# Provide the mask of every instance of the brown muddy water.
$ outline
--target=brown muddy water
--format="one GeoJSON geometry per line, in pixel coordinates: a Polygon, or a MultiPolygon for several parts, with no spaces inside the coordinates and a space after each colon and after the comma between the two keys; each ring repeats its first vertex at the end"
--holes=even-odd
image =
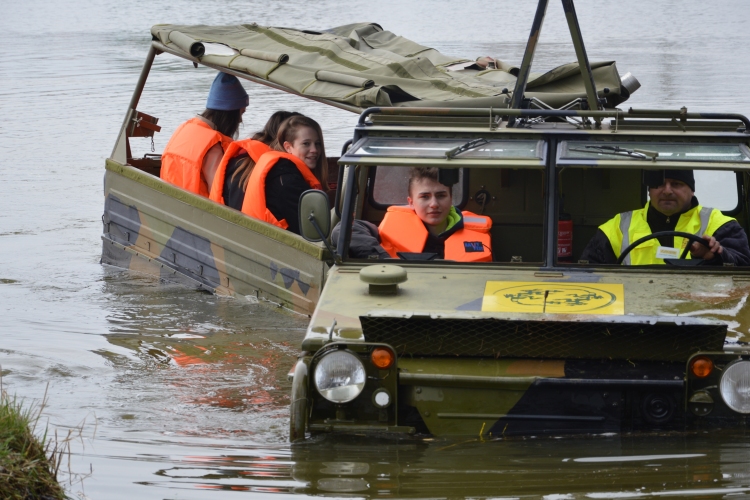
{"type": "MultiPolygon", "coordinates": [[[[28,0],[3,3],[0,18],[0,100],[5,118],[0,124],[0,370],[4,387],[30,401],[40,401],[48,387],[48,401],[44,413],[51,430],[61,435],[71,428],[82,428],[82,437],[72,443],[67,489],[73,498],[110,499],[204,499],[300,496],[422,498],[543,498],[548,500],[675,497],[732,498],[750,495],[750,439],[745,429],[696,435],[492,441],[435,439],[398,442],[325,438],[293,449],[287,443],[289,389],[286,374],[293,362],[307,320],[260,305],[214,296],[100,265],[103,161],[109,155],[149,44],[149,27],[155,23],[214,24],[256,23],[316,29],[367,20],[447,53],[472,57],[488,54],[519,63],[537,2],[502,0],[496,2],[428,0],[366,2],[238,1],[136,1],[28,0]]],[[[579,1],[577,7],[591,60],[616,60],[621,73],[632,71],[644,85],[625,106],[750,113],[750,54],[747,41],[750,7],[746,0],[693,1],[579,1]]],[[[160,151],[177,125],[201,109],[214,72],[165,55],[158,57],[139,109],[159,117],[164,130],[153,146],[160,151]]],[[[329,154],[337,154],[357,116],[247,83],[251,99],[242,136],[257,130],[275,109],[294,109],[313,116],[323,124],[329,154]]],[[[545,70],[575,59],[559,2],[551,1],[534,70],[545,70]]],[[[150,141],[137,145],[141,153],[150,150],[150,141]]]]}

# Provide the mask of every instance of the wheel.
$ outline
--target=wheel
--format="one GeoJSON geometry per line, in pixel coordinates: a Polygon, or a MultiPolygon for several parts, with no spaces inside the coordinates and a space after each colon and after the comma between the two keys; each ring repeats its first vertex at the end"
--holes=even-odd
{"type": "Polygon", "coordinates": [[[304,441],[306,437],[308,406],[307,392],[308,388],[308,365],[303,359],[299,359],[295,365],[292,384],[290,411],[290,431],[289,438],[290,442],[304,441]]]}
{"type": "MultiPolygon", "coordinates": [[[[616,264],[621,265],[628,254],[635,248],[647,241],[663,236],[682,237],[702,244],[708,248],[710,248],[708,242],[702,238],[693,234],[675,231],[661,231],[648,235],[637,240],[627,247],[618,258],[616,264]]],[[[679,259],[685,259],[690,247],[686,246],[679,259]]]]}

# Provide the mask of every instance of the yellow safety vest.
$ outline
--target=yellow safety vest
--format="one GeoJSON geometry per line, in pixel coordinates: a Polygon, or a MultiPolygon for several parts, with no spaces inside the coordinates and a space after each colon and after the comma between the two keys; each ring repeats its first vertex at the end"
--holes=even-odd
{"type": "MultiPolygon", "coordinates": [[[[618,258],[627,247],[633,242],[653,233],[647,222],[648,201],[646,206],[642,209],[621,213],[599,227],[608,238],[615,254],[618,258]]],[[[690,233],[698,236],[707,235],[711,236],[720,227],[726,223],[736,219],[723,215],[720,210],[697,205],[681,215],[675,227],[675,231],[690,233]]],[[[661,245],[657,237],[643,243],[631,251],[623,261],[623,265],[639,265],[664,264],[664,260],[656,257],[657,250],[661,245]]],[[[681,251],[691,242],[687,238],[674,237],[674,247],[681,251]]],[[[691,258],[689,252],[686,258],[691,258]]]]}

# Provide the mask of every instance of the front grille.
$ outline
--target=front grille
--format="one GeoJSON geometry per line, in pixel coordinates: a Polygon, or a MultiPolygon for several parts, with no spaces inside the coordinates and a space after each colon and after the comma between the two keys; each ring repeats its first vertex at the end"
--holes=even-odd
{"type": "Polygon", "coordinates": [[[607,359],[685,361],[695,352],[721,350],[726,336],[726,324],[693,318],[681,318],[677,321],[661,318],[657,321],[630,316],[626,321],[595,321],[513,320],[489,318],[462,319],[419,317],[406,318],[361,316],[361,322],[366,342],[386,343],[393,346],[399,356],[447,356],[575,359],[607,359]]]}

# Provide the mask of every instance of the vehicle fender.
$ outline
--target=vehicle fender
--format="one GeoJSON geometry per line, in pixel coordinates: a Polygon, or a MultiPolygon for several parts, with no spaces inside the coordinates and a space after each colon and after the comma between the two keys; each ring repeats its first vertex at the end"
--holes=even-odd
{"type": "Polygon", "coordinates": [[[289,438],[290,442],[302,441],[306,438],[307,418],[309,410],[308,405],[308,378],[310,358],[308,357],[298,359],[294,369],[292,383],[290,411],[290,431],[289,438]]]}

